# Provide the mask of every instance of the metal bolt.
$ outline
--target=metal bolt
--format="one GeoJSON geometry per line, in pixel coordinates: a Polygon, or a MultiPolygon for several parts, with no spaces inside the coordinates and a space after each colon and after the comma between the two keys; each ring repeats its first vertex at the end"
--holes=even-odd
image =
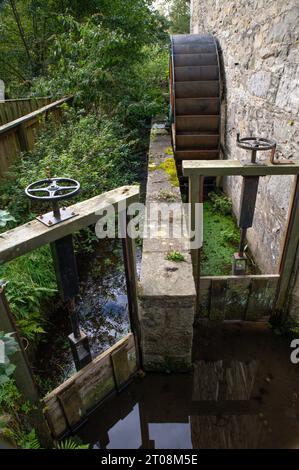
{"type": "Polygon", "coordinates": [[[48,222],[49,225],[52,225],[53,223],[50,219],[48,222]]]}

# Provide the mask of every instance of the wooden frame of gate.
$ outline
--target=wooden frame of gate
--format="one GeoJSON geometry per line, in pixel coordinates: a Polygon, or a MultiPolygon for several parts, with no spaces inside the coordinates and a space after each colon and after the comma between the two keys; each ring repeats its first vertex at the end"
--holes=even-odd
{"type": "Polygon", "coordinates": [[[22,391],[24,398],[30,402],[35,410],[34,425],[38,432],[41,443],[45,447],[50,447],[52,437],[56,438],[67,432],[71,431],[84,417],[94,407],[110,393],[121,389],[140,366],[140,336],[137,305],[137,279],[134,240],[128,236],[127,229],[129,218],[127,211],[129,204],[139,201],[139,186],[124,186],[95,197],[73,205],[69,208],[77,215],[52,227],[48,227],[36,219],[0,235],[0,265],[36,249],[56,241],[86,227],[96,224],[100,217],[98,210],[102,212],[112,206],[120,208],[120,225],[122,232],[122,240],[127,288],[130,323],[132,332],[106,351],[94,359],[82,369],[44,398],[42,404],[43,408],[42,412],[39,395],[34,381],[32,372],[5,295],[5,287],[0,287],[0,330],[7,332],[15,331],[20,348],[14,358],[17,367],[14,375],[18,388],[22,391]],[[48,418],[46,424],[43,414],[48,418]],[[51,435],[47,426],[51,429],[51,435]]]}
{"type": "Polygon", "coordinates": [[[202,202],[201,188],[205,176],[242,176],[295,175],[292,197],[289,210],[287,230],[281,257],[278,274],[231,276],[218,276],[200,277],[199,267],[200,263],[200,248],[191,250],[197,291],[197,302],[196,315],[200,318],[204,317],[213,320],[261,320],[270,316],[282,321],[286,315],[290,286],[296,270],[296,261],[299,250],[299,159],[288,165],[265,162],[254,164],[244,164],[237,160],[212,160],[190,161],[183,161],[183,175],[189,177],[189,203],[191,204],[189,220],[189,226],[192,231],[195,227],[195,203],[202,202]]]}

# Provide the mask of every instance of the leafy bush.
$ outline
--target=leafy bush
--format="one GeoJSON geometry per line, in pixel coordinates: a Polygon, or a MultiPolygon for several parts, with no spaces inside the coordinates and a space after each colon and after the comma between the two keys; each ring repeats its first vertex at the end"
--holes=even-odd
{"type": "Polygon", "coordinates": [[[222,236],[224,241],[233,244],[238,244],[240,237],[240,235],[237,229],[235,228],[231,229],[229,228],[222,230],[222,236]]]}
{"type": "Polygon", "coordinates": [[[231,215],[232,213],[232,203],[230,199],[226,196],[221,193],[211,192],[209,194],[209,198],[214,209],[214,210],[219,212],[224,215],[231,215]]]}
{"type": "Polygon", "coordinates": [[[56,281],[51,254],[48,246],[45,247],[23,256],[0,267],[0,276],[8,280],[6,291],[7,298],[21,332],[31,343],[35,341],[44,330],[46,322],[43,312],[43,305],[53,297],[57,293],[56,281]]]}
{"type": "MultiPolygon", "coordinates": [[[[18,345],[16,341],[13,336],[13,333],[4,334],[4,332],[0,331],[0,339],[4,344],[4,363],[0,363],[0,385],[2,385],[9,381],[11,376],[15,370],[15,364],[11,363],[10,358],[18,349],[18,345]]],[[[1,395],[0,397],[0,405],[1,403],[1,395]]]]}

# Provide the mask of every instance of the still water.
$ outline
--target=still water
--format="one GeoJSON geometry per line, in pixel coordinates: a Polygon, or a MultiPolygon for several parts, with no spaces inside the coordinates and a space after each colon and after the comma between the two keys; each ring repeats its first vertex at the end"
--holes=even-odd
{"type": "MultiPolygon", "coordinates": [[[[80,322],[80,328],[88,337],[92,356],[95,357],[126,335],[130,330],[126,284],[121,241],[117,239],[105,239],[99,241],[91,254],[77,255],[77,260],[80,284],[80,293],[76,300],[76,306],[80,322]]],[[[57,305],[48,321],[46,341],[41,343],[34,366],[35,371],[42,395],[57,386],[76,372],[67,336],[72,332],[66,308],[57,299],[57,305]]],[[[136,253],[137,274],[139,273],[141,257],[141,250],[137,246],[136,253]]]]}
{"type": "Polygon", "coordinates": [[[242,448],[299,448],[299,373],[298,366],[292,365],[289,358],[290,352],[289,341],[284,338],[275,336],[267,325],[234,323],[211,329],[201,326],[195,331],[194,352],[194,368],[190,374],[146,374],[144,378],[137,378],[121,393],[111,398],[91,415],[78,434],[84,442],[92,443],[93,448],[165,449],[242,448]]]}

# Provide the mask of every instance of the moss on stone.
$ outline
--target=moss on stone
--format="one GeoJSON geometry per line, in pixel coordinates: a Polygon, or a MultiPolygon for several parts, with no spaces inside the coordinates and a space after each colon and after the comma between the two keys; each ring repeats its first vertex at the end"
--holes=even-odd
{"type": "Polygon", "coordinates": [[[179,181],[177,177],[177,172],[175,162],[176,161],[172,158],[167,158],[166,160],[159,165],[158,164],[157,169],[161,169],[163,170],[169,175],[171,184],[174,186],[178,187],[179,185],[179,181]]]}
{"type": "Polygon", "coordinates": [[[164,153],[168,155],[173,155],[173,150],[171,146],[169,146],[163,150],[164,153]]]}

